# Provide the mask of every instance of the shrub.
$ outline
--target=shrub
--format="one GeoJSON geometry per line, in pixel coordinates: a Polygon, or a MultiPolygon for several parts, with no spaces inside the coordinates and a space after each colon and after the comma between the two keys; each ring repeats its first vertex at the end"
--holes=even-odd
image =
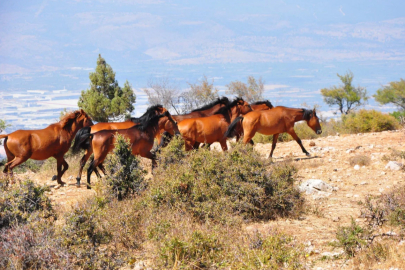
{"type": "Polygon", "coordinates": [[[37,224],[29,224],[21,225],[1,230],[0,233],[0,268],[5,269],[73,269],[73,257],[61,243],[60,239],[55,232],[53,224],[35,223],[37,224]]]}
{"type": "Polygon", "coordinates": [[[25,180],[23,181],[11,186],[4,185],[0,186],[0,229],[14,224],[25,223],[30,220],[32,215],[36,214],[40,217],[48,217],[54,214],[49,198],[44,193],[49,189],[46,187],[42,187],[29,180],[25,180]]]}
{"type": "Polygon", "coordinates": [[[403,125],[405,124],[405,111],[394,111],[394,112],[389,114],[394,117],[395,117],[400,124],[403,125]]]}
{"type": "Polygon", "coordinates": [[[351,114],[342,116],[342,128],[347,130],[350,133],[381,132],[379,131],[394,130],[399,128],[399,124],[397,120],[393,116],[386,114],[380,112],[375,110],[364,110],[364,109],[351,114]]]}
{"type": "Polygon", "coordinates": [[[113,153],[107,161],[106,167],[107,171],[107,174],[104,180],[109,189],[109,193],[120,200],[132,194],[138,193],[144,189],[144,176],[147,172],[140,167],[140,159],[132,155],[130,142],[120,135],[118,135],[116,141],[113,153]]]}
{"type": "Polygon", "coordinates": [[[164,205],[174,208],[184,209],[191,212],[196,217],[201,220],[213,219],[219,221],[230,215],[241,216],[245,219],[265,219],[274,218],[278,215],[296,215],[301,210],[303,199],[297,189],[293,186],[294,182],[293,176],[296,171],[294,167],[286,163],[274,165],[268,170],[265,162],[251,146],[245,146],[238,144],[230,150],[224,153],[202,149],[181,154],[184,158],[177,160],[172,159],[170,163],[165,162],[172,156],[170,147],[163,149],[159,157],[160,162],[164,162],[163,166],[159,166],[147,192],[148,204],[156,208],[164,205]]]}
{"type": "Polygon", "coordinates": [[[371,162],[371,161],[370,157],[363,155],[355,155],[357,156],[350,157],[349,161],[351,166],[357,165],[362,166],[368,166],[371,162]]]}

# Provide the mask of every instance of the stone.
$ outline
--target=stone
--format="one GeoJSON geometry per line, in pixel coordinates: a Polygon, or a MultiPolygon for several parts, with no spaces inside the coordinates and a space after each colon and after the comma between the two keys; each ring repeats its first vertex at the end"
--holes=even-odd
{"type": "Polygon", "coordinates": [[[335,222],[337,222],[341,219],[339,217],[335,216],[336,217],[332,217],[332,221],[335,222]]]}
{"type": "Polygon", "coordinates": [[[355,150],[351,148],[351,149],[346,150],[346,153],[353,153],[355,150]]]}
{"type": "Polygon", "coordinates": [[[312,141],[309,143],[309,147],[310,145],[311,147],[316,145],[314,141],[312,141]]]}
{"type": "Polygon", "coordinates": [[[397,171],[402,169],[404,165],[402,163],[394,161],[389,161],[385,167],[387,169],[393,170],[397,171]]]}
{"type": "Polygon", "coordinates": [[[301,184],[299,187],[299,189],[301,192],[305,192],[307,194],[315,194],[321,192],[331,192],[337,190],[336,188],[319,179],[309,179],[301,184]]]}
{"type": "Polygon", "coordinates": [[[359,165],[355,165],[354,168],[355,170],[359,170],[360,168],[360,166],[359,165]]]}

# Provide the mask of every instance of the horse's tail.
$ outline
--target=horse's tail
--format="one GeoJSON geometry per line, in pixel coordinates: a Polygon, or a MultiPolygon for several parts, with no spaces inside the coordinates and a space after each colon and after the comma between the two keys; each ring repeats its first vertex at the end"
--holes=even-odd
{"type": "Polygon", "coordinates": [[[87,149],[90,147],[90,142],[89,138],[93,137],[92,136],[91,131],[91,127],[86,127],[82,128],[76,133],[73,146],[72,147],[72,153],[76,154],[77,153],[82,149],[86,150],[87,149]]]}
{"type": "Polygon", "coordinates": [[[239,120],[241,124],[243,121],[243,116],[239,116],[231,123],[224,135],[224,138],[232,138],[238,134],[235,134],[235,128],[239,122],[239,120]]]}
{"type": "Polygon", "coordinates": [[[8,134],[2,134],[4,135],[0,135],[0,140],[8,137],[8,134]]]}

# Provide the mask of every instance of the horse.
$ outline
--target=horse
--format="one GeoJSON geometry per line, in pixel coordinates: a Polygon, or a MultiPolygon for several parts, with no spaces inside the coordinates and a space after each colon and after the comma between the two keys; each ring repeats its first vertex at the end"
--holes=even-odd
{"type": "Polygon", "coordinates": [[[39,130],[18,130],[7,135],[0,135],[0,139],[5,138],[4,146],[8,161],[6,164],[3,172],[12,174],[12,169],[21,164],[30,158],[37,160],[44,160],[53,157],[57,160],[57,181],[62,187],[65,183],[61,179],[63,174],[69,167],[64,158],[65,153],[69,150],[72,140],[79,129],[93,125],[92,119],[82,110],[78,110],[68,114],[59,122],[49,125],[47,128],[39,130]]]}
{"type": "MultiPolygon", "coordinates": [[[[273,108],[274,107],[271,103],[270,101],[266,100],[264,101],[260,101],[250,104],[253,110],[254,111],[258,111],[269,110],[273,108]]],[[[239,122],[238,124],[235,128],[235,131],[236,141],[239,141],[240,137],[242,137],[243,133],[243,129],[241,124],[239,122]]],[[[255,143],[251,139],[249,143],[253,145],[255,143]]]]}
{"type": "Polygon", "coordinates": [[[227,149],[226,138],[223,136],[232,121],[241,114],[245,114],[253,110],[247,102],[240,98],[236,98],[233,102],[217,111],[214,115],[205,117],[186,119],[182,121],[178,124],[180,132],[184,139],[186,151],[199,147],[200,143],[210,144],[214,142],[220,142],[222,148],[225,152],[227,149]]]}
{"type": "MultiPolygon", "coordinates": [[[[148,108],[144,115],[138,118],[132,117],[130,121],[120,122],[101,122],[89,127],[85,127],[79,130],[76,135],[74,144],[72,148],[73,149],[73,153],[77,153],[80,149],[78,146],[81,137],[87,134],[92,134],[101,130],[110,130],[127,129],[132,127],[142,122],[142,117],[149,116],[151,113],[157,115],[161,114],[167,111],[162,105],[158,104],[148,108]]],[[[81,144],[81,149],[85,150],[85,155],[81,158],[79,171],[76,180],[80,182],[83,169],[87,161],[90,157],[93,152],[90,146],[91,145],[81,144]]],[[[105,171],[101,163],[99,168],[104,172],[105,171]]],[[[96,167],[94,172],[100,177],[96,167]]]]}
{"type": "MultiPolygon", "coordinates": [[[[167,110],[166,112],[160,115],[156,115],[152,113],[144,117],[140,123],[128,129],[122,130],[104,130],[91,134],[86,134],[81,137],[78,146],[83,143],[90,143],[94,153],[94,159],[87,171],[87,178],[88,188],[90,188],[90,177],[95,168],[99,165],[103,163],[108,153],[112,151],[115,147],[116,135],[119,134],[128,139],[132,148],[132,154],[141,156],[152,160],[152,170],[156,165],[155,155],[150,152],[153,146],[155,137],[160,130],[164,130],[173,135],[176,134],[180,134],[176,123],[167,110]]],[[[78,180],[76,185],[80,186],[80,180],[78,180]]]]}
{"type": "Polygon", "coordinates": [[[244,136],[243,141],[246,144],[252,139],[256,132],[266,135],[273,135],[272,147],[269,158],[271,158],[275,149],[278,137],[280,133],[286,132],[292,136],[294,140],[298,143],[304,153],[308,156],[310,156],[302,144],[302,142],[295,132],[294,129],[294,124],[299,121],[305,120],[307,124],[316,134],[320,135],[322,131],[315,109],[312,110],[295,108],[289,108],[281,106],[277,106],[269,110],[263,111],[253,111],[243,116],[237,117],[231,124],[225,134],[224,138],[230,138],[235,136],[234,131],[238,123],[242,122],[243,132],[244,136]]]}
{"type": "MultiPolygon", "coordinates": [[[[192,111],[190,113],[181,115],[172,115],[173,119],[174,119],[179,123],[183,120],[192,118],[196,118],[201,117],[210,116],[214,114],[220,109],[230,104],[229,98],[225,97],[221,97],[210,103],[192,111]]],[[[172,138],[170,134],[163,132],[164,133],[159,133],[157,136],[158,141],[160,142],[158,148],[164,147],[165,146],[169,143],[172,138]]]]}

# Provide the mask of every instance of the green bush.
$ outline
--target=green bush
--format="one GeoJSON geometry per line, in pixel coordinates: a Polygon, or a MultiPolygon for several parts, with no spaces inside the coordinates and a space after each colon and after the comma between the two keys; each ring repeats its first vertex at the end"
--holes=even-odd
{"type": "Polygon", "coordinates": [[[144,176],[147,172],[140,167],[140,159],[132,154],[130,142],[120,135],[118,135],[116,141],[113,153],[107,160],[106,166],[107,174],[103,180],[109,189],[109,193],[120,200],[130,195],[138,193],[145,188],[144,176]]]}
{"type": "MultiPolygon", "coordinates": [[[[159,156],[159,160],[164,163],[155,172],[154,178],[151,182],[146,196],[148,205],[157,208],[161,206],[184,209],[190,212],[200,220],[214,219],[212,220],[222,221],[230,215],[243,217],[245,219],[270,219],[279,216],[296,215],[302,209],[303,199],[300,193],[294,186],[293,176],[296,171],[294,167],[288,164],[272,165],[269,170],[266,163],[252,147],[238,144],[230,150],[225,153],[203,149],[180,154],[185,157],[170,163],[164,162],[173,156],[171,147],[163,149],[159,156]]],[[[176,138],[173,143],[177,144],[180,139],[176,138]]]]}
{"type": "Polygon", "coordinates": [[[356,133],[377,132],[389,130],[394,130],[399,128],[399,124],[397,120],[393,116],[374,110],[358,110],[360,111],[351,114],[342,116],[342,128],[348,131],[348,133],[356,133]]]}
{"type": "Polygon", "coordinates": [[[54,212],[49,199],[44,193],[49,189],[46,187],[39,186],[30,180],[24,180],[11,186],[3,185],[0,186],[0,229],[14,225],[28,222],[33,217],[46,217],[53,216],[54,212]]]}

